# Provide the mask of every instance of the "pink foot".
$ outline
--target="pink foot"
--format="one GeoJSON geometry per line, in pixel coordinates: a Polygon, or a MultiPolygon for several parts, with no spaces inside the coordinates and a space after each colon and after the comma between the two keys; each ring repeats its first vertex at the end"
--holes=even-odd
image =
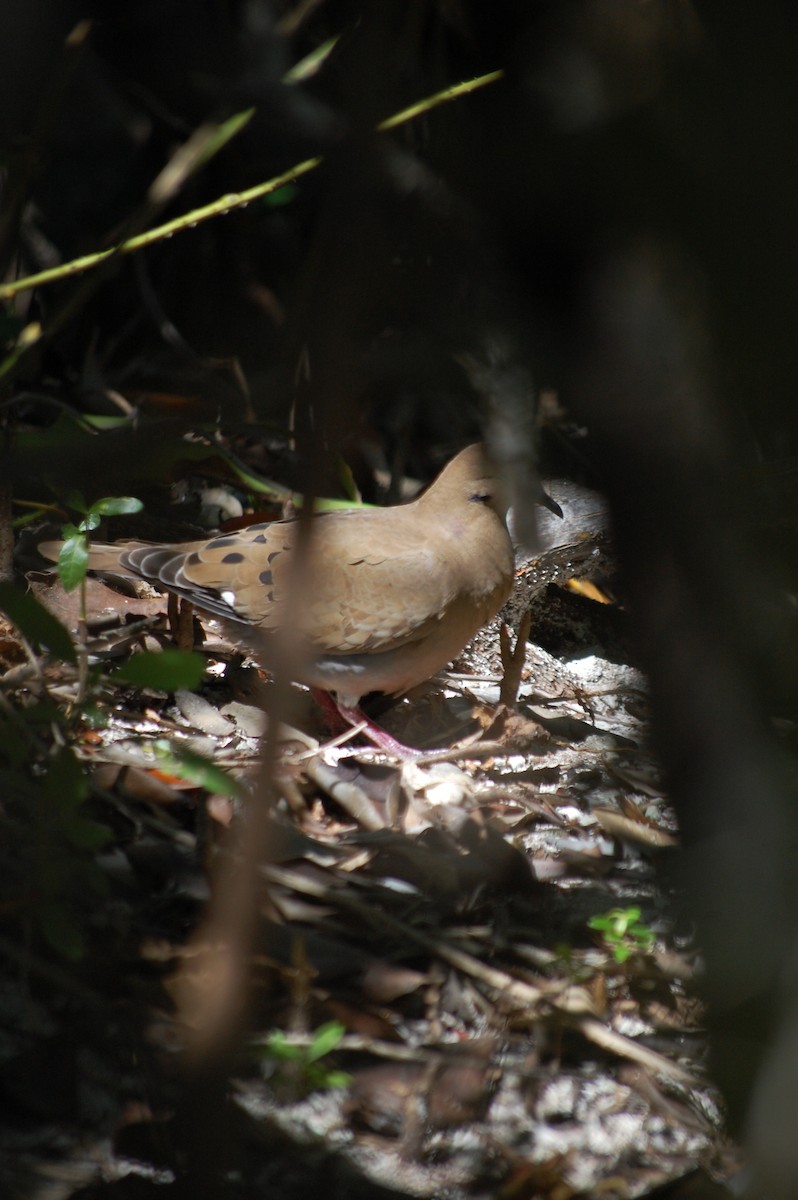
{"type": "Polygon", "coordinates": [[[385,730],[366,716],[358,705],[349,706],[336,701],[330,693],[317,688],[311,688],[312,694],[322,709],[333,731],[337,731],[357,725],[364,725],[363,733],[377,747],[387,753],[404,760],[420,757],[429,752],[407,746],[393,737],[385,730]]]}

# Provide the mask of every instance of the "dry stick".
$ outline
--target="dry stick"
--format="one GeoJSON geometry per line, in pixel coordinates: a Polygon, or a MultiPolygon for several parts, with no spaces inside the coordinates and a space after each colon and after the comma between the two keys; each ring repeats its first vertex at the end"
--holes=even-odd
{"type": "Polygon", "coordinates": [[[686,1070],[664,1056],[618,1033],[584,1010],[579,989],[567,988],[559,993],[556,985],[535,986],[481,962],[475,957],[439,939],[429,937],[385,912],[287,868],[271,866],[266,869],[266,875],[274,882],[339,908],[347,909],[368,924],[377,924],[403,940],[413,942],[463,973],[485,984],[520,1006],[531,1007],[544,1003],[549,1005],[594,1044],[656,1072],[690,1085],[696,1085],[696,1080],[686,1070]]]}
{"type": "MultiPolygon", "coordinates": [[[[187,963],[177,995],[179,1013],[193,1035],[189,1047],[190,1075],[180,1114],[186,1134],[187,1167],[185,1185],[188,1195],[208,1195],[208,1189],[220,1184],[226,1164],[235,1160],[234,1132],[229,1127],[229,1109],[225,1107],[231,1073],[243,1040],[249,1004],[250,968],[258,930],[264,863],[278,859],[280,850],[269,842],[277,836],[276,823],[268,819],[278,800],[279,784],[277,769],[281,736],[280,715],[288,710],[290,682],[301,653],[297,635],[285,629],[281,643],[272,650],[273,682],[271,713],[265,736],[257,787],[238,823],[236,853],[222,859],[214,882],[213,897],[204,923],[191,942],[199,954],[187,963]],[[207,988],[195,988],[198,957],[200,973],[209,981],[207,988]]],[[[288,602],[301,594],[312,534],[313,498],[308,494],[301,510],[290,579],[288,602]]]]}
{"type": "Polygon", "coordinates": [[[368,831],[379,831],[385,829],[386,825],[377,808],[362,788],[348,781],[341,779],[335,769],[324,762],[320,755],[316,755],[307,762],[305,770],[309,778],[337,803],[360,825],[368,831]]]}
{"type": "Polygon", "coordinates": [[[499,703],[509,708],[515,704],[520,686],[525,660],[526,646],[531,628],[531,613],[528,609],[524,614],[519,625],[515,646],[511,648],[509,632],[506,625],[502,624],[500,632],[501,659],[504,673],[500,689],[499,703]]]}
{"type": "MultiPolygon", "coordinates": [[[[276,800],[274,781],[278,749],[279,727],[273,719],[263,740],[263,757],[258,783],[234,829],[235,853],[217,860],[212,900],[203,924],[191,940],[192,950],[180,972],[175,992],[179,1016],[188,1032],[188,1078],[178,1115],[186,1154],[186,1172],[182,1183],[187,1196],[224,1196],[222,1182],[226,1168],[238,1159],[238,1147],[228,1099],[230,1075],[243,1041],[249,1001],[250,962],[257,935],[262,885],[261,865],[271,857],[269,839],[275,824],[268,819],[276,800]]],[[[275,677],[276,705],[283,707],[289,685],[284,672],[275,677]]]]}

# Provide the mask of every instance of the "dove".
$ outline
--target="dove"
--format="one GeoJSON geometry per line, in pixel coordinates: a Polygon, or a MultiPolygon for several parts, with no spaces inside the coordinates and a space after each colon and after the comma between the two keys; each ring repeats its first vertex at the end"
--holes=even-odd
{"type": "MultiPolygon", "coordinates": [[[[164,545],[136,542],[92,545],[89,563],[90,570],[137,576],[183,598],[222,621],[267,666],[276,658],[282,632],[290,674],[300,682],[330,695],[347,724],[363,723],[371,741],[392,753],[409,750],[361,713],[360,699],[373,691],[396,697],[432,676],[453,659],[509,598],[514,571],[513,547],[505,522],[498,475],[481,444],[473,444],[454,457],[425,491],[409,503],[385,508],[352,508],[314,514],[303,538],[298,518],[259,524],[197,542],[164,545]]],[[[60,542],[39,545],[45,557],[57,559],[60,542]]]]}

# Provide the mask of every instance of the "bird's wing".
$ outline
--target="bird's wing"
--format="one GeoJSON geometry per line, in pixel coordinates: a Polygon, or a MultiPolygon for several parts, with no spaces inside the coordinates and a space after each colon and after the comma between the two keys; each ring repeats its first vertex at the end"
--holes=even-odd
{"type": "Polygon", "coordinates": [[[270,631],[289,624],[318,653],[355,653],[385,651],[421,636],[438,621],[458,590],[457,578],[436,545],[417,542],[417,530],[386,517],[391,510],[350,510],[316,516],[311,523],[306,553],[298,553],[299,522],[289,521],[260,525],[193,545],[187,553],[182,547],[137,547],[120,555],[124,566],[222,618],[270,631]]]}

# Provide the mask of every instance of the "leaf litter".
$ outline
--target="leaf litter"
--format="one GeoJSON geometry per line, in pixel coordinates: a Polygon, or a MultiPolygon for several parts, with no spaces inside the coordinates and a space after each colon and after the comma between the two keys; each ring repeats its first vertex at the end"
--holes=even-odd
{"type": "MultiPolygon", "coordinates": [[[[271,820],[273,855],[261,869],[260,926],[250,968],[253,996],[251,1023],[232,1093],[245,1132],[243,1176],[299,1196],[319,1166],[352,1195],[508,1197],[645,1196],[703,1172],[721,1182],[735,1166],[724,1138],[719,1103],[703,1074],[704,1037],[694,984],[701,962],[654,868],[678,843],[678,833],[647,744],[645,680],[616,648],[608,659],[589,624],[570,631],[571,651],[559,655],[536,644],[535,614],[562,571],[543,562],[522,568],[505,620],[532,609],[532,642],[500,646],[498,622],[482,631],[448,676],[425,685],[379,718],[402,740],[426,739],[442,750],[400,766],[373,750],[326,738],[296,688],[297,728],[284,727],[274,785],[279,798],[271,820]],[[635,908],[649,936],[623,956],[589,922],[604,913],[635,908]],[[296,1162],[299,1146],[311,1148],[313,1164],[296,1162]],[[327,1046],[318,1035],[332,1026],[339,1031],[327,1046]]],[[[175,987],[193,989],[200,1004],[206,981],[191,969],[190,935],[208,903],[207,864],[231,851],[224,832],[257,772],[263,718],[252,694],[270,685],[230,647],[215,643],[217,670],[196,694],[103,679],[104,724],[76,738],[76,754],[90,767],[91,807],[114,830],[114,845],[97,851],[125,936],[117,947],[117,976],[101,975],[99,995],[137,994],[130,1036],[143,1047],[154,1106],[130,1121],[118,1118],[121,1095],[141,1091],[134,1078],[92,1081],[114,1119],[90,1153],[67,1136],[47,1171],[88,1182],[136,1173],[168,1186],[178,1168],[161,1164],[150,1143],[170,1137],[168,1060],[186,1053],[190,1038],[174,1007],[175,987]],[[155,749],[166,738],[175,750],[165,769],[155,749]],[[220,767],[237,782],[226,798],[217,781],[220,767]],[[135,1164],[123,1151],[133,1139],[135,1164]]],[[[47,677],[63,699],[75,685],[75,670],[65,663],[47,677]]],[[[100,667],[113,655],[114,634],[93,649],[100,667]]],[[[130,597],[120,597],[119,633],[130,618],[130,597]]],[[[586,571],[596,564],[580,545],[586,571]]],[[[102,921],[96,939],[110,941],[102,921]]]]}

